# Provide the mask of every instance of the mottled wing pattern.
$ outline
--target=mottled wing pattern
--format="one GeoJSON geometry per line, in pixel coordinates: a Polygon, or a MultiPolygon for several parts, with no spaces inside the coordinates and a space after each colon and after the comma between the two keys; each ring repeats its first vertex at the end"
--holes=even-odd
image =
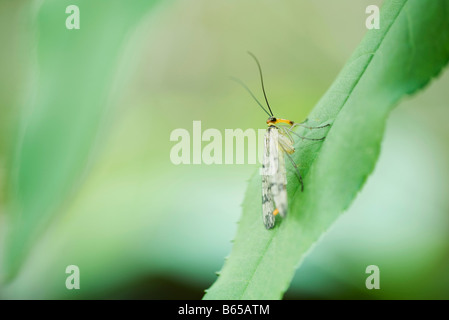
{"type": "Polygon", "coordinates": [[[262,195],[263,221],[266,228],[269,229],[273,228],[275,224],[275,217],[273,214],[274,209],[278,208],[280,216],[285,217],[287,213],[287,207],[286,176],[284,154],[279,145],[279,132],[277,127],[269,126],[265,135],[265,145],[262,169],[262,195]]]}
{"type": "Polygon", "coordinates": [[[274,204],[271,191],[272,186],[271,179],[272,171],[274,166],[273,159],[278,159],[278,149],[272,149],[273,141],[278,134],[273,132],[278,130],[271,130],[270,126],[265,133],[264,154],[262,166],[262,202],[263,222],[266,228],[269,229],[273,228],[275,224],[275,217],[273,214],[274,208],[274,204]]]}

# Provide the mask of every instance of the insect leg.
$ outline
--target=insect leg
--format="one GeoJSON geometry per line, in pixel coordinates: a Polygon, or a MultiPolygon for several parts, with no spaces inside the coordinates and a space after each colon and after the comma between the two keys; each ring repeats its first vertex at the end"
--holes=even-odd
{"type": "Polygon", "coordinates": [[[304,186],[301,174],[299,170],[299,169],[294,161],[288,152],[286,152],[286,151],[282,145],[280,145],[284,152],[287,156],[291,162],[295,169],[298,176],[299,181],[301,185],[301,191],[305,190],[304,189],[304,186]]]}
{"type": "Polygon", "coordinates": [[[288,131],[291,133],[292,133],[302,139],[314,141],[321,141],[325,139],[327,137],[317,138],[319,139],[309,138],[302,136],[291,130],[288,131]]]}
{"type": "Polygon", "coordinates": [[[314,127],[310,126],[307,126],[303,124],[304,122],[300,123],[295,123],[289,128],[291,129],[295,127],[295,126],[299,126],[309,129],[318,129],[328,127],[331,125],[329,124],[327,124],[323,126],[318,126],[314,127]]]}
{"type": "Polygon", "coordinates": [[[290,134],[288,129],[287,128],[283,126],[280,126],[278,127],[280,131],[286,135],[287,135],[290,140],[292,144],[294,144],[294,140],[290,134]]]}

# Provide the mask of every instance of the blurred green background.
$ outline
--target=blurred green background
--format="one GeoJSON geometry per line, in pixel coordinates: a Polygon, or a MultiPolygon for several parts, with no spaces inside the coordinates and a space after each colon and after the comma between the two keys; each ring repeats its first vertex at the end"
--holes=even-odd
{"type": "MultiPolygon", "coordinates": [[[[204,290],[211,285],[231,249],[247,181],[258,165],[173,165],[170,160],[170,133],[178,127],[192,131],[192,120],[201,120],[203,129],[265,128],[266,116],[242,89],[229,80],[229,76],[241,77],[261,98],[257,70],[246,53],[249,49],[258,56],[264,70],[267,92],[275,114],[301,122],[331,83],[365,33],[366,6],[383,1],[328,0],[162,1],[14,1],[0,0],[0,277],[0,299],[152,298],[156,299],[201,298],[204,290]],[[81,30],[67,30],[65,7],[78,4],[81,12],[81,30]],[[65,268],[73,264],[79,266],[81,273],[81,290],[67,290],[65,268]]],[[[400,103],[389,119],[381,154],[376,169],[351,207],[320,240],[303,262],[285,298],[449,298],[449,205],[447,194],[449,189],[448,98],[449,74],[444,73],[424,91],[400,103]],[[367,290],[365,268],[372,263],[380,267],[380,290],[367,290]]]]}

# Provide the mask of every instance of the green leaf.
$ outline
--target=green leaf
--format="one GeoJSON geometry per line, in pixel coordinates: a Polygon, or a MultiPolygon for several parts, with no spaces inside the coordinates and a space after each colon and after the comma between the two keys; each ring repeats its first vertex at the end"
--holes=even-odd
{"type": "Polygon", "coordinates": [[[250,180],[243,206],[243,212],[232,252],[217,280],[205,295],[204,299],[278,299],[282,297],[304,255],[332,224],[349,206],[373,169],[379,154],[386,121],[389,113],[401,98],[422,88],[439,73],[449,58],[449,0],[393,0],[385,2],[381,10],[380,29],[369,31],[333,84],[314,109],[309,117],[309,125],[332,124],[329,130],[299,130],[301,134],[311,137],[328,136],[323,143],[299,141],[294,158],[299,165],[304,178],[305,190],[300,192],[298,183],[291,169],[288,173],[289,215],[272,230],[267,231],[263,226],[261,215],[261,178],[257,172],[250,180]]]}
{"type": "MultiPolygon", "coordinates": [[[[5,277],[10,278],[17,272],[31,246],[58,210],[82,180],[87,167],[91,149],[101,128],[101,120],[110,104],[108,97],[114,82],[114,78],[123,46],[143,16],[157,1],[135,0],[128,2],[116,0],[99,3],[86,0],[75,1],[80,10],[80,30],[68,30],[65,23],[70,14],[66,13],[66,9],[74,1],[62,0],[44,2],[40,5],[33,25],[36,42],[35,58],[38,68],[34,72],[29,98],[21,117],[14,151],[8,160],[9,168],[10,193],[8,207],[11,223],[5,250],[4,263],[5,277]]],[[[31,14],[36,6],[30,2],[27,8],[31,14]]]]}

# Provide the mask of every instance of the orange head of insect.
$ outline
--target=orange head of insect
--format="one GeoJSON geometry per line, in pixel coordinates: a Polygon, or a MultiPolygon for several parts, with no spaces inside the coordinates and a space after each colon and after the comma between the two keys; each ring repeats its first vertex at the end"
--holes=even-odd
{"type": "Polygon", "coordinates": [[[266,122],[269,125],[274,125],[280,123],[284,123],[290,125],[290,126],[294,124],[294,122],[290,120],[282,119],[271,116],[271,117],[268,118],[266,122]]]}

